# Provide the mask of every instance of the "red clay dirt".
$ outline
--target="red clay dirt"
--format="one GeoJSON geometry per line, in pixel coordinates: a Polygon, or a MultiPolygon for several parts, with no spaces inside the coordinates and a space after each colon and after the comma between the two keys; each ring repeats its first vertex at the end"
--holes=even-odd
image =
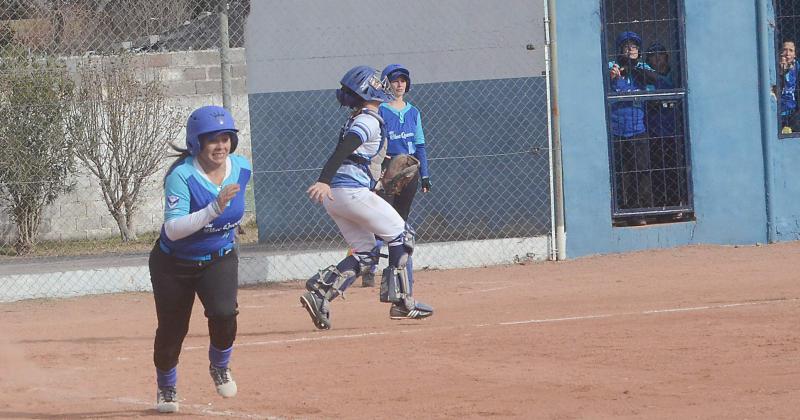
{"type": "Polygon", "coordinates": [[[216,395],[208,374],[206,323],[198,300],[179,366],[180,414],[160,415],[153,410],[155,389],[151,350],[156,318],[151,294],[135,293],[0,304],[0,418],[40,419],[160,417],[164,418],[303,419],[447,419],[451,418],[600,419],[797,419],[800,415],[800,262],[800,242],[763,246],[730,247],[698,246],[509,266],[416,273],[416,296],[437,309],[433,317],[420,321],[391,321],[386,304],[378,303],[376,288],[351,287],[345,299],[332,303],[332,331],[316,331],[298,300],[303,285],[293,282],[240,290],[239,333],[231,367],[241,392],[227,401],[216,395]]]}

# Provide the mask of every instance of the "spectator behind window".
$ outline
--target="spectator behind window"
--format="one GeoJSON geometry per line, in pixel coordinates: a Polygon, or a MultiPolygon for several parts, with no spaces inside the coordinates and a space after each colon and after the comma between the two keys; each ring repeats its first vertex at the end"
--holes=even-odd
{"type": "MultiPolygon", "coordinates": [[[[635,32],[627,31],[621,33],[617,38],[616,44],[618,49],[618,55],[614,61],[609,62],[610,85],[612,92],[632,92],[646,90],[649,85],[656,85],[656,76],[651,67],[640,60],[641,58],[640,52],[642,43],[641,37],[635,32]]],[[[612,135],[623,137],[631,137],[645,132],[644,119],[644,111],[641,103],[625,101],[616,103],[612,106],[611,119],[612,135]]]]}
{"type": "MultiPolygon", "coordinates": [[[[653,185],[655,190],[664,192],[655,197],[655,205],[661,207],[685,206],[685,196],[679,186],[684,176],[685,158],[685,151],[684,138],[679,131],[681,115],[678,110],[678,102],[673,99],[647,101],[646,112],[646,124],[651,144],[651,161],[654,169],[659,170],[664,176],[654,178],[653,185]]],[[[670,64],[670,58],[666,49],[662,44],[655,42],[646,51],[646,62],[655,72],[657,76],[654,84],[648,86],[648,90],[657,89],[671,89],[675,87],[670,64]]],[[[683,219],[683,213],[679,212],[668,216],[667,219],[678,220],[683,219]]]]}
{"type": "Polygon", "coordinates": [[[780,113],[781,117],[781,133],[786,134],[800,131],[800,123],[797,116],[797,91],[798,67],[796,57],[796,49],[794,41],[787,40],[783,42],[779,62],[779,66],[781,77],[780,113]]]}
{"type": "MultiPolygon", "coordinates": [[[[650,178],[651,168],[649,145],[645,123],[645,110],[642,101],[623,100],[611,103],[610,116],[610,126],[614,141],[613,150],[614,154],[615,198],[619,210],[633,210],[653,207],[652,183],[650,178]]],[[[608,63],[611,91],[616,92],[633,92],[646,90],[648,85],[655,85],[657,80],[656,73],[645,63],[641,61],[641,53],[642,39],[636,32],[626,31],[619,34],[616,40],[617,56],[615,60],[608,63]]],[[[646,220],[639,216],[631,216],[627,223],[634,226],[646,224],[646,220]]]]}

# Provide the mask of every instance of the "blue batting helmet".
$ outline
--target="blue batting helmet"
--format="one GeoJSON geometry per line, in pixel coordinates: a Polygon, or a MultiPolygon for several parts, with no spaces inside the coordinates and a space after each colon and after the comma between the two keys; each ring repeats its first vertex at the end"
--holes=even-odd
{"type": "Polygon", "coordinates": [[[192,112],[188,119],[186,129],[186,146],[190,154],[194,156],[198,154],[202,148],[201,139],[204,135],[214,134],[224,132],[230,133],[231,137],[231,152],[235,151],[238,142],[238,138],[234,120],[232,116],[225,108],[217,106],[203,106],[192,112]]]}
{"type": "Polygon", "coordinates": [[[379,78],[377,70],[371,67],[365,65],[361,65],[348,70],[344,75],[340,81],[341,86],[347,89],[338,89],[336,93],[337,98],[342,105],[351,107],[358,106],[353,104],[353,99],[359,98],[364,101],[373,101],[386,102],[391,101],[393,97],[387,83],[379,78]],[[357,98],[352,98],[352,94],[356,94],[357,98]]]}
{"type": "Polygon", "coordinates": [[[624,44],[628,41],[632,41],[638,45],[641,49],[642,42],[642,38],[636,33],[631,31],[626,31],[621,33],[617,36],[616,43],[617,49],[620,50],[624,44]]]}
{"type": "Polygon", "coordinates": [[[406,92],[410,91],[411,82],[410,73],[408,69],[403,66],[399,64],[390,64],[384,68],[381,74],[381,79],[387,79],[390,83],[400,77],[405,77],[407,83],[406,88],[406,92]]]}

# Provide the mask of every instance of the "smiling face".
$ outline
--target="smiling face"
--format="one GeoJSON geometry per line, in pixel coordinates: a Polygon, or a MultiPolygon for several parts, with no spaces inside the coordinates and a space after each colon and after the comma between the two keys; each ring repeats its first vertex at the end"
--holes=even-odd
{"type": "Polygon", "coordinates": [[[231,134],[227,132],[216,133],[213,137],[201,140],[202,148],[200,152],[197,156],[200,162],[205,169],[218,167],[224,164],[230,152],[232,143],[231,134]]]}
{"type": "Polygon", "coordinates": [[[636,42],[632,40],[627,40],[621,47],[621,51],[623,55],[632,60],[639,60],[640,47],[636,42]]]}

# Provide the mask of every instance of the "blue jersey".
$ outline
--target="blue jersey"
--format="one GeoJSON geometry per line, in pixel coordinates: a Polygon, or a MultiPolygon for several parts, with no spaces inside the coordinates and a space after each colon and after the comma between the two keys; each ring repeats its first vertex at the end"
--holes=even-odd
{"type": "Polygon", "coordinates": [[[385,120],[388,139],[387,155],[392,156],[400,154],[408,154],[412,155],[416,152],[417,145],[424,144],[425,140],[419,111],[416,107],[409,103],[401,110],[397,110],[386,103],[382,103],[379,109],[381,117],[385,120]]]}
{"type": "Polygon", "coordinates": [[[240,191],[228,204],[221,215],[200,230],[184,238],[174,241],[168,238],[162,225],[160,240],[170,253],[183,258],[194,259],[233,247],[235,237],[233,230],[240,224],[245,208],[245,188],[251,176],[251,166],[245,157],[231,154],[228,160],[228,172],[221,186],[212,183],[204,174],[195,158],[191,156],[172,169],[165,179],[165,221],[199,211],[215,200],[223,187],[236,183],[240,184],[240,191]]]}
{"type": "Polygon", "coordinates": [[[380,175],[380,165],[386,155],[386,142],[382,118],[373,111],[363,109],[359,114],[350,117],[342,128],[339,139],[343,139],[345,135],[352,133],[357,135],[362,144],[345,160],[331,180],[330,187],[335,188],[373,188],[380,175]]]}
{"type": "Polygon", "coordinates": [[[797,107],[796,93],[798,78],[798,64],[796,60],[791,67],[786,72],[783,76],[783,84],[780,97],[781,115],[785,116],[793,113],[797,107]]]}
{"type": "Polygon", "coordinates": [[[422,177],[429,177],[427,157],[425,149],[425,139],[420,112],[415,106],[407,102],[404,108],[399,110],[392,107],[387,103],[382,103],[379,108],[380,114],[385,122],[388,140],[387,153],[388,156],[393,156],[401,154],[407,154],[416,156],[420,161],[420,173],[422,177]]]}
{"type": "MultiPolygon", "coordinates": [[[[644,121],[645,117],[645,110],[641,101],[622,101],[620,102],[613,102],[611,106],[611,130],[613,135],[621,137],[630,137],[644,133],[646,130],[644,121]]],[[[617,92],[631,92],[647,90],[647,86],[644,86],[632,77],[632,72],[628,71],[626,76],[611,80],[610,85],[612,91],[617,92]]],[[[637,62],[635,68],[647,71],[653,71],[651,67],[645,63],[637,62]]],[[[610,69],[617,63],[612,61],[608,63],[610,69]]]]}

